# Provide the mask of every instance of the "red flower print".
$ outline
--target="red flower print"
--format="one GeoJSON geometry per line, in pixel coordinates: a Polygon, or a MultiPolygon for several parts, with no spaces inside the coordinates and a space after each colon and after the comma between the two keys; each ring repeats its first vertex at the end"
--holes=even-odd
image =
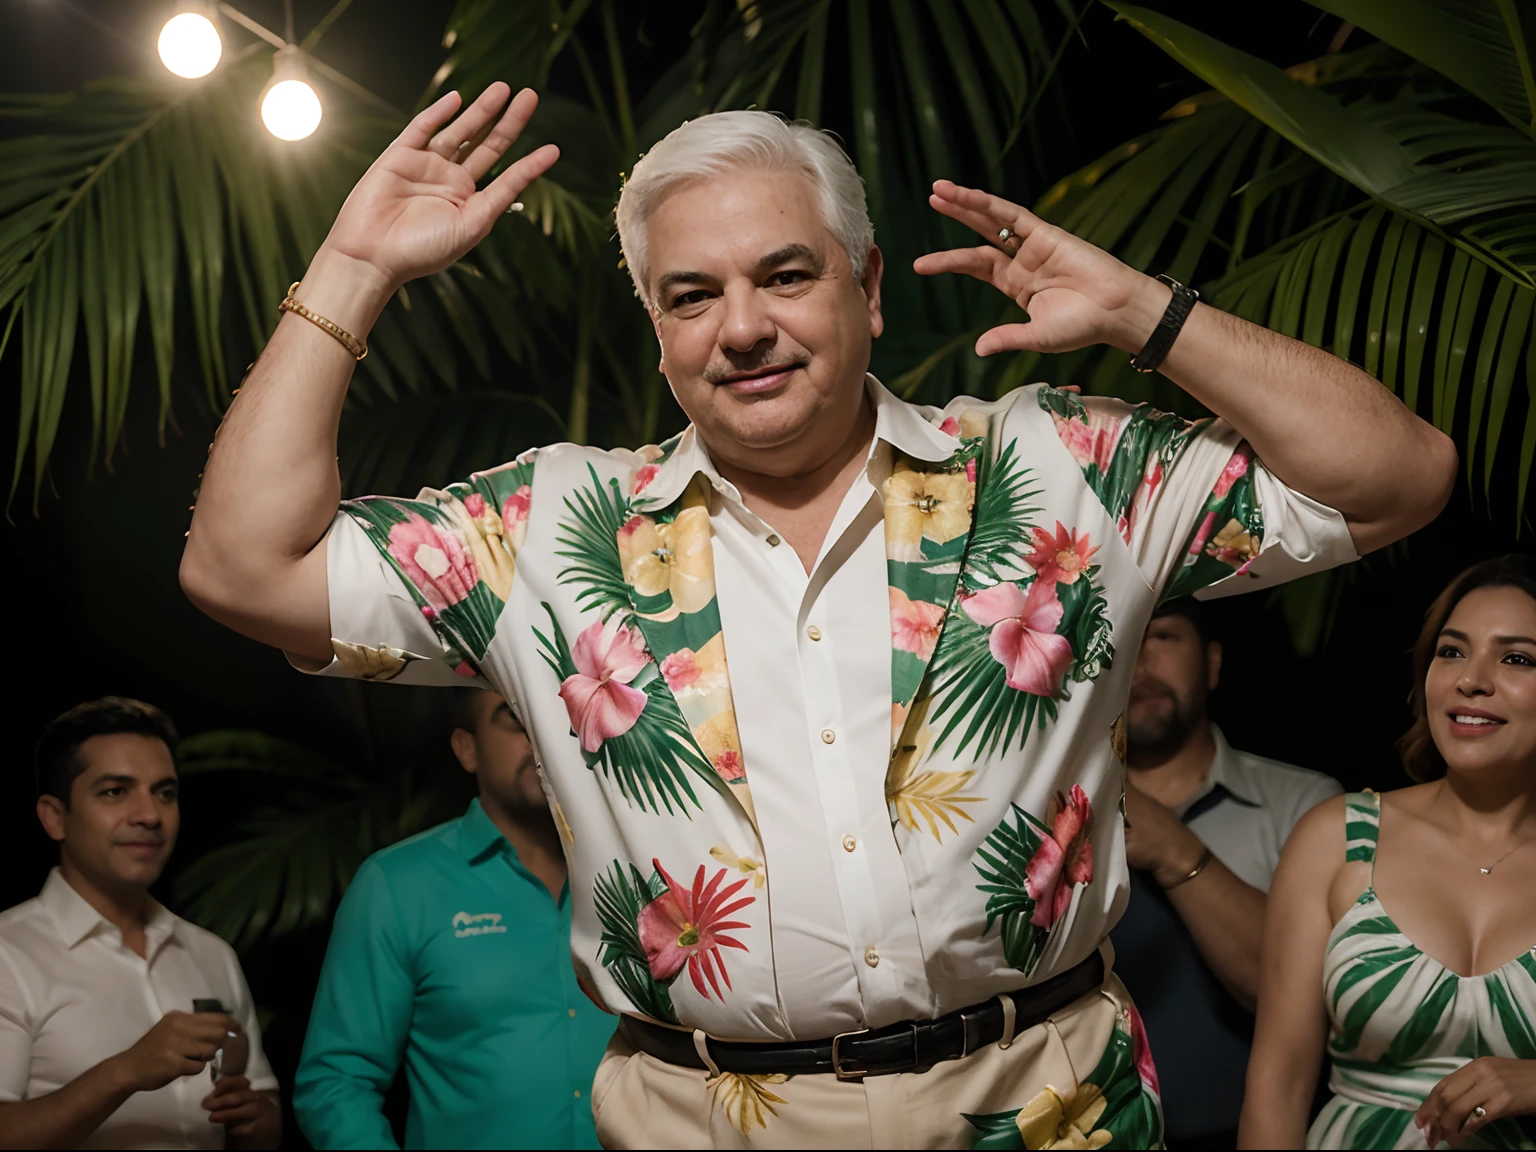
{"type": "Polygon", "coordinates": [[[1089,533],[1085,532],[1079,537],[1076,530],[1066,530],[1058,519],[1054,535],[1040,528],[1033,528],[1034,552],[1026,558],[1026,562],[1037,571],[1040,580],[1071,585],[1087,570],[1090,559],[1100,548],[1090,545],[1089,533]]]}
{"type": "Polygon", "coordinates": [[[923,601],[913,601],[900,589],[893,586],[888,589],[890,604],[892,643],[896,649],[912,653],[925,661],[931,658],[938,640],[946,615],[944,606],[923,601]]]}
{"type": "Polygon", "coordinates": [[[1090,840],[1091,820],[1091,803],[1081,785],[1074,784],[1069,795],[1057,793],[1054,806],[1056,810],[1050,836],[1044,839],[1026,868],[1026,889],[1037,904],[1030,923],[1048,930],[1068,910],[1075,885],[1091,883],[1093,873],[1093,860],[1090,840]]]}
{"type": "Polygon", "coordinates": [[[1042,696],[1054,696],[1074,657],[1068,639],[1054,632],[1065,611],[1057,596],[1054,582],[1038,578],[1031,583],[1027,594],[1014,582],[1003,583],[961,600],[963,610],[977,624],[991,629],[989,647],[993,657],[1007,669],[1005,681],[1010,688],[1042,696]]]}
{"type": "Polygon", "coordinates": [[[700,994],[708,999],[711,990],[723,1001],[719,981],[731,986],[719,948],[729,947],[747,951],[746,945],[723,932],[750,927],[746,922],[728,920],[729,916],[756,900],[752,895],[727,903],[749,881],[745,877],[721,889],[728,870],[722,867],[706,886],[704,865],[699,865],[691,889],[681,887],[654,858],[654,866],[668,886],[668,891],[647,904],[638,917],[638,931],[653,979],[670,982],[686,964],[693,984],[700,994]]]}
{"type": "Polygon", "coordinates": [[[1228,462],[1216,483],[1212,494],[1218,498],[1224,497],[1235,483],[1248,473],[1249,459],[1247,453],[1240,448],[1228,462]]]}
{"type": "Polygon", "coordinates": [[[958,437],[960,432],[959,421],[953,416],[946,416],[940,425],[939,430],[945,434],[954,437],[958,437]]]}
{"type": "Polygon", "coordinates": [[[633,481],[632,494],[638,494],[652,482],[660,471],[659,465],[651,463],[643,465],[636,473],[633,481]]]}
{"type": "Polygon", "coordinates": [[[440,529],[417,513],[410,512],[406,521],[396,524],[390,529],[387,549],[410,581],[435,609],[439,611],[465,600],[478,581],[478,574],[473,558],[455,532],[440,529]]]}
{"type": "Polygon", "coordinates": [[[1082,416],[1065,419],[1053,412],[1052,417],[1058,436],[1081,467],[1096,466],[1102,474],[1108,472],[1121,431],[1121,422],[1118,416],[1102,412],[1095,407],[1088,407],[1082,416]]]}
{"type": "Polygon", "coordinates": [[[478,519],[484,512],[486,508],[486,502],[483,496],[478,493],[472,493],[464,498],[463,504],[470,517],[478,519]]]}
{"type": "Polygon", "coordinates": [[[1129,1027],[1133,1048],[1133,1059],[1140,1081],[1153,1092],[1160,1095],[1159,1079],[1142,1019],[1133,1002],[1127,1001],[1124,1007],[1123,1012],[1129,1027]]]}
{"type": "Polygon", "coordinates": [[[638,631],[620,625],[605,641],[602,621],[596,621],[580,634],[572,648],[572,659],[578,670],[562,682],[558,693],[566,706],[572,729],[580,738],[583,749],[590,754],[596,752],[605,740],[624,733],[632,727],[645,707],[647,695],[629,684],[650,660],[638,631]]]}
{"type": "Polygon", "coordinates": [[[531,503],[531,487],[525,483],[506,499],[502,508],[501,515],[506,531],[510,533],[527,520],[531,503]]]}
{"type": "Polygon", "coordinates": [[[728,782],[732,782],[741,779],[745,776],[743,761],[740,752],[729,747],[710,761],[722,778],[728,782]]]}
{"type": "Polygon", "coordinates": [[[660,665],[660,670],[669,689],[675,693],[684,690],[698,681],[702,673],[694,651],[688,648],[682,648],[666,657],[660,665]]]}

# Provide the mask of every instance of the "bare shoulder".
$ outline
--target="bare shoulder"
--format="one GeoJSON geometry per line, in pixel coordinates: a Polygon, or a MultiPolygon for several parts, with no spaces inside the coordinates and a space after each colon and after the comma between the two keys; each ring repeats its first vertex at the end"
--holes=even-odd
{"type": "Polygon", "coordinates": [[[1441,790],[1441,781],[1432,781],[1403,788],[1391,790],[1380,794],[1383,809],[1408,815],[1420,819],[1427,817],[1434,800],[1441,790]]]}
{"type": "Polygon", "coordinates": [[[1345,794],[1336,794],[1321,801],[1309,809],[1296,823],[1287,841],[1282,854],[1282,860],[1291,859],[1343,861],[1345,853],[1345,794]]]}

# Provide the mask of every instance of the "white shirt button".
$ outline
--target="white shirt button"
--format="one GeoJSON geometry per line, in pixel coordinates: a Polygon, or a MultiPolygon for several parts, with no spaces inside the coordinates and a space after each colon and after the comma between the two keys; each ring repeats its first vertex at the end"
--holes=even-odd
{"type": "Polygon", "coordinates": [[[823,635],[822,631],[818,626],[810,625],[806,631],[808,638],[813,641],[819,641],[823,635]]]}
{"type": "Polygon", "coordinates": [[[821,738],[824,743],[830,745],[836,740],[836,734],[831,728],[821,730],[821,738]]]}
{"type": "Polygon", "coordinates": [[[865,963],[872,968],[878,965],[880,958],[877,949],[872,946],[867,948],[864,954],[865,963]]]}
{"type": "Polygon", "coordinates": [[[781,538],[776,534],[771,534],[765,538],[767,543],[770,547],[777,547],[781,542],[781,538]]]}
{"type": "Polygon", "coordinates": [[[842,840],[842,845],[845,851],[850,852],[856,851],[857,841],[853,835],[849,834],[844,836],[842,840]]]}

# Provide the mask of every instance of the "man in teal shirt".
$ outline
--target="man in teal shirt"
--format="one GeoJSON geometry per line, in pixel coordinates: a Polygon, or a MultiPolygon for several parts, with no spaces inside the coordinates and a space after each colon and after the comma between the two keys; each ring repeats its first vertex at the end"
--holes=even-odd
{"type": "Polygon", "coordinates": [[[529,741],[503,699],[488,692],[467,689],[451,744],[461,764],[476,777],[478,796],[464,816],[377,853],[362,864],[337,913],[297,1075],[293,1103],[300,1126],[315,1148],[396,1148],[382,1102],[403,1061],[410,1092],[405,1148],[598,1148],[589,1093],[597,1065],[617,1021],[594,1007],[579,988],[570,957],[570,909],[563,852],[540,785],[529,741]]]}

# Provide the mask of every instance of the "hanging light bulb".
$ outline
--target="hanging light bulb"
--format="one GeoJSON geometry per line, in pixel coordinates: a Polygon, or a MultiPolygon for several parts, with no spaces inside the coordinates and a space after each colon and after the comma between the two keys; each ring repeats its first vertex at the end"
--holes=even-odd
{"type": "Polygon", "coordinates": [[[268,130],[280,140],[294,141],[306,138],[316,130],[322,118],[322,108],[318,96],[308,82],[302,55],[299,49],[290,44],[277,52],[274,57],[274,77],[262,94],[261,117],[268,130]]]}
{"type": "Polygon", "coordinates": [[[169,71],[182,78],[195,79],[207,75],[217,66],[222,54],[222,42],[208,6],[201,4],[183,4],[180,10],[163,26],[157,45],[159,56],[169,71]]]}

